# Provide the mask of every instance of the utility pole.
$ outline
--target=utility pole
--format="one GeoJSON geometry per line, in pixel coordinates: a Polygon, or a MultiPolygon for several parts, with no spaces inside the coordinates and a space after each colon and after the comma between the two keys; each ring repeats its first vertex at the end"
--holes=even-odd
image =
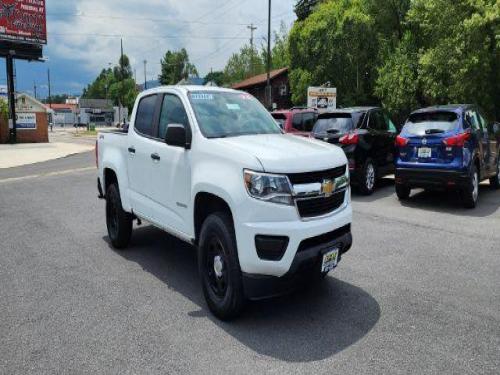
{"type": "Polygon", "coordinates": [[[251,59],[250,63],[251,65],[250,70],[252,75],[254,75],[254,31],[257,30],[257,27],[253,25],[253,23],[247,26],[247,27],[250,31],[251,35],[250,39],[251,53],[250,59],[251,59]]]}
{"type": "Polygon", "coordinates": [[[35,80],[34,82],[34,96],[36,100],[37,98],[37,88],[35,80]]]}
{"type": "Polygon", "coordinates": [[[145,60],[143,61],[144,67],[144,90],[147,90],[147,60],[145,60]]]}
{"type": "Polygon", "coordinates": [[[120,82],[120,86],[119,105],[119,124],[121,123],[122,119],[122,113],[123,91],[123,78],[124,74],[123,67],[123,41],[121,38],[121,50],[120,67],[121,73],[120,82]]]}
{"type": "Polygon", "coordinates": [[[51,82],[50,73],[50,69],[47,70],[48,82],[48,94],[49,108],[51,109],[52,102],[51,93],[51,82]]]}
{"type": "Polygon", "coordinates": [[[6,58],[7,81],[8,91],[9,117],[9,139],[11,143],[16,143],[17,139],[16,124],[15,92],[14,79],[14,73],[13,64],[14,58],[10,53],[6,58]]]}
{"type": "Polygon", "coordinates": [[[270,79],[271,63],[271,0],[268,0],[268,32],[267,43],[268,41],[267,50],[267,74],[266,93],[266,97],[267,101],[268,109],[271,109],[272,105],[272,91],[270,79]]]}

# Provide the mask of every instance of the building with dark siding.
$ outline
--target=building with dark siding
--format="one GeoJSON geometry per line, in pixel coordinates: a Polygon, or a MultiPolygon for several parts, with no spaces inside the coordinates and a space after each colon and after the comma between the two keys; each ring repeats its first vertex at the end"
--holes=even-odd
{"type": "MultiPolygon", "coordinates": [[[[273,108],[278,109],[286,109],[292,106],[290,89],[288,75],[288,68],[282,68],[271,71],[270,78],[271,78],[272,98],[273,108]]],[[[267,73],[263,73],[249,78],[233,85],[232,88],[234,89],[246,91],[258,99],[262,103],[266,106],[266,95],[267,73]]]]}

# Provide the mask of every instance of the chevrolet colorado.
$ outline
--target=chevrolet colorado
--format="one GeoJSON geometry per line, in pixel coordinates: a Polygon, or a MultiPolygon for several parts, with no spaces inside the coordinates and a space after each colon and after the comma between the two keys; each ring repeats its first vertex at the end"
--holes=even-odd
{"type": "Polygon", "coordinates": [[[220,320],[235,317],[241,310],[246,300],[266,298],[285,293],[304,280],[320,279],[335,267],[344,253],[351,248],[351,220],[352,216],[347,158],[340,148],[323,142],[284,134],[266,109],[252,96],[247,93],[228,89],[191,86],[159,87],[143,92],[137,98],[127,130],[98,133],[96,148],[99,196],[106,199],[106,222],[111,245],[120,249],[127,246],[131,237],[134,220],[144,220],[195,246],[198,252],[198,266],[203,292],[209,308],[220,320]]]}

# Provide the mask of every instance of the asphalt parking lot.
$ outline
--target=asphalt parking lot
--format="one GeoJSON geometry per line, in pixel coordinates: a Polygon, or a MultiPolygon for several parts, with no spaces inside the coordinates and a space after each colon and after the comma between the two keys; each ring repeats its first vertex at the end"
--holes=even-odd
{"type": "Polygon", "coordinates": [[[417,192],[403,205],[395,198],[393,180],[385,179],[373,197],[354,196],[354,246],[321,286],[300,291],[291,296],[250,304],[241,318],[231,323],[222,323],[211,316],[205,305],[196,270],[196,256],[193,248],[154,228],[144,224],[134,232],[131,247],[123,252],[113,251],[108,244],[104,215],[104,203],[97,199],[94,164],[92,152],[37,165],[0,171],[0,374],[89,373],[131,374],[168,373],[222,374],[253,373],[434,374],[498,374],[500,367],[500,192],[490,190],[488,184],[481,185],[479,206],[474,210],[463,209],[454,193],[417,192]]]}

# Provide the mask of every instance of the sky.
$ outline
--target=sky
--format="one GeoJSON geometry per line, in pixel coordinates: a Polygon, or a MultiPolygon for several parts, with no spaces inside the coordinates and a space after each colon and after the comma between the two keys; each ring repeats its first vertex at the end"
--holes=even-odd
{"type": "MultiPolygon", "coordinates": [[[[191,61],[197,68],[201,77],[211,70],[222,70],[231,54],[238,51],[244,44],[249,43],[250,31],[247,26],[252,23],[257,27],[253,41],[259,46],[264,43],[267,35],[267,14],[268,0],[70,0],[46,0],[47,16],[48,42],[44,49],[45,62],[30,63],[16,60],[17,90],[33,95],[36,84],[38,98],[48,95],[47,70],[50,69],[52,94],[79,94],[98,74],[102,69],[117,64],[120,54],[120,37],[123,37],[124,51],[129,57],[139,84],[144,81],[144,60],[146,60],[147,80],[156,79],[160,71],[160,60],[167,50],[187,49],[191,61]]],[[[272,30],[278,30],[283,20],[289,28],[295,18],[293,10],[295,0],[272,0],[272,30]]],[[[5,60],[0,58],[0,85],[6,85],[5,60]]]]}

